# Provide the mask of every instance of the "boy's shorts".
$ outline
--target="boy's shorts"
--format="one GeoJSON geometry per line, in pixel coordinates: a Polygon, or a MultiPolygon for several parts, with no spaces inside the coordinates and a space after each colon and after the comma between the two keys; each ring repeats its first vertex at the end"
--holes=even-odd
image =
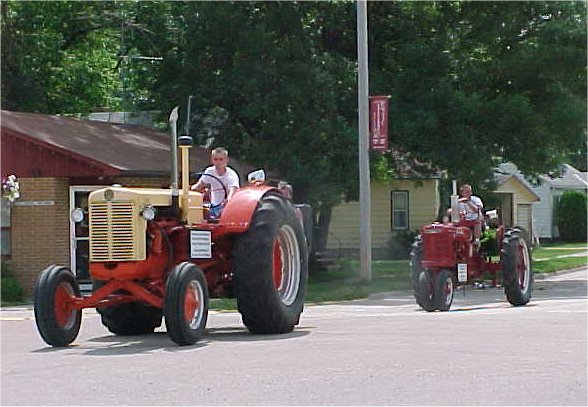
{"type": "Polygon", "coordinates": [[[211,219],[216,219],[220,218],[220,216],[224,207],[224,204],[219,204],[217,205],[211,205],[211,206],[208,213],[208,217],[211,219]]]}

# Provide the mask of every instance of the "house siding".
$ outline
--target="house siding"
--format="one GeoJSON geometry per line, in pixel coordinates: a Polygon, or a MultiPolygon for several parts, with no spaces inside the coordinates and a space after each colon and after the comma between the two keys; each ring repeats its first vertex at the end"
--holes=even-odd
{"type": "MultiPolygon", "coordinates": [[[[396,180],[386,183],[372,182],[371,189],[371,223],[372,245],[373,249],[382,249],[386,248],[390,239],[396,231],[392,231],[391,224],[391,209],[390,192],[396,190],[409,192],[409,230],[414,231],[424,225],[431,223],[436,219],[440,205],[438,194],[438,179],[428,179],[426,180],[396,180]]],[[[342,249],[346,250],[360,248],[360,213],[359,202],[342,203],[333,208],[327,244],[327,250],[337,250],[342,249]]]]}
{"type": "MultiPolygon", "coordinates": [[[[532,216],[533,230],[537,238],[541,239],[550,240],[559,237],[557,228],[554,224],[554,198],[560,196],[565,190],[575,190],[588,193],[588,182],[586,172],[581,172],[570,165],[564,164],[562,168],[562,172],[560,176],[556,178],[546,175],[540,177],[542,184],[535,186],[529,186],[539,199],[532,206],[532,216]]],[[[499,173],[503,175],[508,174],[515,177],[524,182],[524,175],[518,171],[516,165],[509,163],[504,163],[499,166],[499,173]]],[[[496,192],[512,193],[501,188],[496,192]]],[[[507,200],[503,198],[503,207],[507,200]]],[[[525,202],[514,202],[515,205],[525,202]]]]}
{"type": "Polygon", "coordinates": [[[541,202],[534,205],[533,211],[533,215],[537,216],[535,225],[537,229],[538,237],[545,239],[555,239],[559,238],[559,234],[554,218],[555,209],[554,202],[554,198],[562,195],[566,191],[572,190],[580,192],[587,193],[586,189],[580,187],[558,188],[548,185],[544,185],[533,190],[541,197],[541,202]]]}
{"type": "Polygon", "coordinates": [[[544,239],[550,239],[554,238],[553,231],[553,196],[551,188],[549,184],[544,184],[534,189],[535,193],[540,197],[540,201],[533,205],[533,216],[535,231],[538,237],[544,239]]]}
{"type": "Polygon", "coordinates": [[[539,197],[532,191],[525,187],[518,178],[512,176],[499,186],[494,192],[503,195],[503,201],[501,206],[502,214],[502,220],[507,227],[516,226],[524,228],[527,232],[531,241],[536,236],[532,228],[532,207],[534,203],[538,201],[539,197]],[[512,219],[511,223],[507,212],[511,212],[512,219]],[[512,207],[510,207],[510,200],[512,197],[512,207]]]}

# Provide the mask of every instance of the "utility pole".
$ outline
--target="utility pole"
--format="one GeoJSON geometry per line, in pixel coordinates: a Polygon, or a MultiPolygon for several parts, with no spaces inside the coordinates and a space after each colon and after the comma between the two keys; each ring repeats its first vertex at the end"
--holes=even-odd
{"type": "Polygon", "coordinates": [[[369,91],[368,58],[367,17],[367,0],[357,0],[357,27],[358,61],[358,83],[359,161],[359,169],[360,183],[359,187],[360,197],[360,275],[363,281],[371,281],[371,201],[369,155],[369,91]]]}

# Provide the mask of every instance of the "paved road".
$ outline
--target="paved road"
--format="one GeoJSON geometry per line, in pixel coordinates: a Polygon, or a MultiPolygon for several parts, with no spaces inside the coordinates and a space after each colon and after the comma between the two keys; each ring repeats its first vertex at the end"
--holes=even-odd
{"type": "Polygon", "coordinates": [[[300,325],[293,333],[279,336],[253,336],[246,332],[237,313],[213,313],[209,320],[209,334],[202,343],[189,347],[176,347],[162,328],[152,335],[132,338],[115,337],[103,328],[94,310],[85,310],[80,335],[73,346],[63,349],[48,348],[37,334],[31,310],[22,308],[3,309],[1,313],[1,405],[536,405],[587,405],[587,270],[583,270],[536,281],[533,301],[527,307],[510,307],[500,289],[458,291],[451,312],[428,313],[417,309],[410,293],[402,292],[389,293],[366,300],[327,305],[307,306],[300,325]]]}

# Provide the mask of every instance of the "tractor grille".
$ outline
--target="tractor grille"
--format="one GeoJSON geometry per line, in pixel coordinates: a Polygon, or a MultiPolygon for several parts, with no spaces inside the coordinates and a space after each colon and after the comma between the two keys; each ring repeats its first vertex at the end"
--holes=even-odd
{"type": "Polygon", "coordinates": [[[135,249],[134,229],[133,214],[136,213],[132,202],[93,202],[90,207],[90,255],[91,261],[117,261],[134,260],[136,256],[135,249]]]}
{"type": "Polygon", "coordinates": [[[439,266],[452,267],[455,262],[455,252],[454,241],[452,235],[448,233],[429,233],[425,232],[423,236],[424,252],[423,260],[427,266],[439,266]]]}

